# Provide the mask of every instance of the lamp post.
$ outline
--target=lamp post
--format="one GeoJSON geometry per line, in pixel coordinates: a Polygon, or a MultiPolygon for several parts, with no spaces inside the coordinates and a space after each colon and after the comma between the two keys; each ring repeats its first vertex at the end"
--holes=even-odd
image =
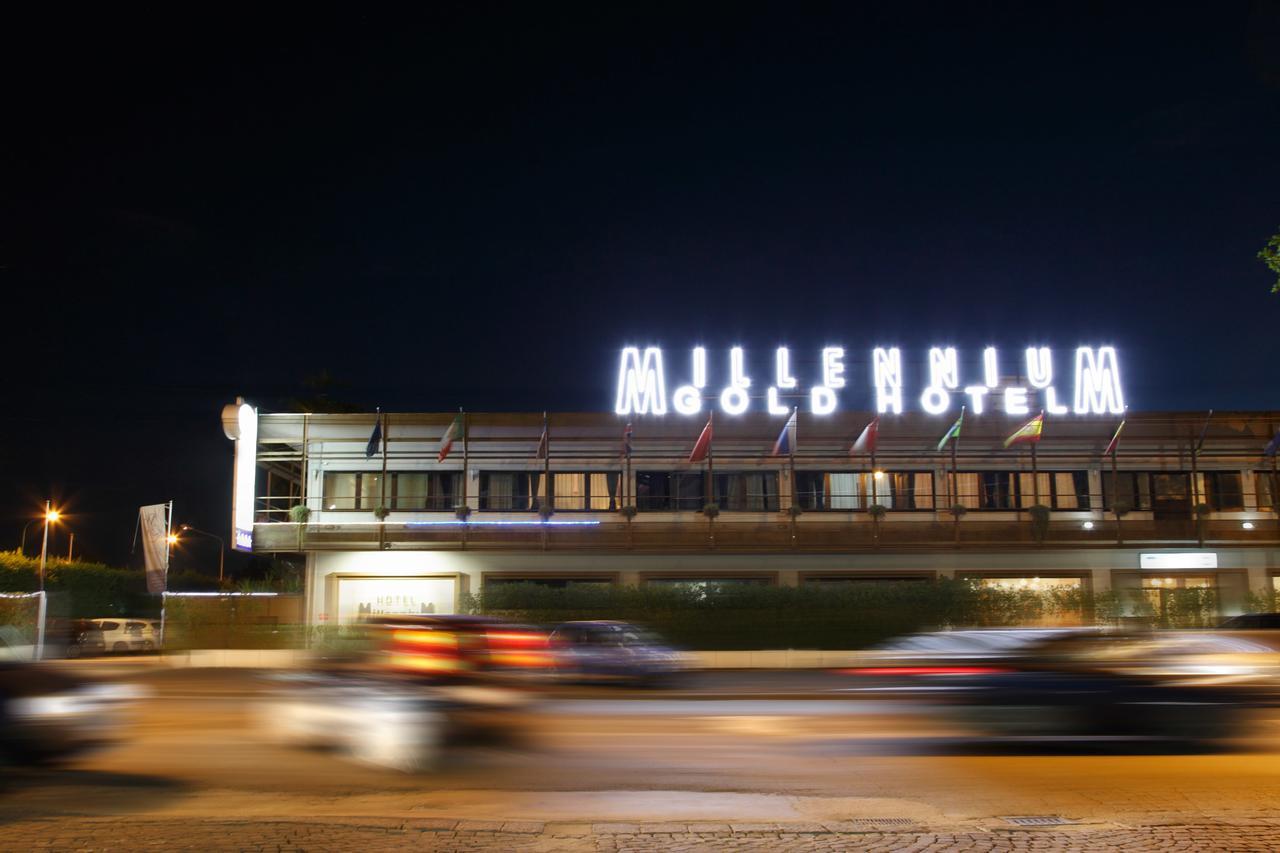
{"type": "Polygon", "coordinates": [[[25,557],[25,539],[27,531],[30,525],[31,524],[41,520],[40,518],[33,518],[26,523],[23,528],[22,531],[19,551],[21,555],[25,557]]]}
{"type": "Polygon", "coordinates": [[[48,535],[49,527],[50,523],[58,521],[61,513],[51,507],[51,502],[47,500],[44,516],[43,537],[39,573],[39,590],[44,591],[45,569],[47,557],[48,535]]]}
{"type": "Polygon", "coordinates": [[[217,540],[220,546],[219,555],[219,581],[223,582],[224,571],[225,541],[220,537],[214,534],[203,531],[186,524],[182,524],[179,529],[184,532],[189,532],[208,537],[217,540]]]}

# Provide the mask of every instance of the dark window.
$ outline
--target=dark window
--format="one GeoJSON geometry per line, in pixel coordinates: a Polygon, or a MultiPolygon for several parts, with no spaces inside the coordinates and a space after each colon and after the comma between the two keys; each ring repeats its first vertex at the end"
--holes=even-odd
{"type": "Polygon", "coordinates": [[[715,500],[723,511],[778,511],[778,475],[774,472],[716,473],[715,500]]]}
{"type": "Polygon", "coordinates": [[[1104,502],[1105,510],[1113,513],[1117,504],[1131,511],[1148,511],[1152,508],[1150,486],[1150,476],[1146,473],[1121,471],[1113,473],[1106,470],[1102,475],[1104,502]]]}
{"type": "Polygon", "coordinates": [[[1014,508],[1015,483],[1016,474],[1009,472],[959,472],[956,477],[957,502],[970,509],[983,510],[1008,510],[1014,508]]]}
{"type": "Polygon", "coordinates": [[[611,578],[563,578],[535,576],[525,577],[485,577],[484,582],[485,587],[507,586],[515,584],[530,584],[546,588],[558,589],[592,587],[606,587],[611,585],[611,578]]]}
{"type": "Polygon", "coordinates": [[[1203,479],[1205,490],[1205,501],[1214,511],[1236,511],[1244,509],[1243,490],[1241,475],[1237,472],[1212,472],[1203,474],[1203,479]]]}
{"type": "Polygon", "coordinates": [[[1152,511],[1158,515],[1182,516],[1191,511],[1191,499],[1190,476],[1185,473],[1154,473],[1150,475],[1151,481],[1151,501],[1152,511]]]}
{"type": "Polygon", "coordinates": [[[704,498],[704,475],[700,472],[641,472],[636,473],[636,506],[639,511],[700,511],[706,502],[704,498]]]}

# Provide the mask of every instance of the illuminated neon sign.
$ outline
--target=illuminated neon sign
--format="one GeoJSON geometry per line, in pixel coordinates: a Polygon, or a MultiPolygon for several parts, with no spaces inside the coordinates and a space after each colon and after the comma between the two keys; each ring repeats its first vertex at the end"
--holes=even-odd
{"type": "MultiPolygon", "coordinates": [[[[1113,346],[1079,347],[1074,352],[1072,393],[1059,395],[1053,350],[1044,346],[1030,348],[1010,365],[1018,379],[1001,378],[1000,355],[995,346],[984,349],[969,384],[962,384],[961,356],[954,347],[933,347],[928,350],[925,380],[919,391],[909,390],[902,353],[899,347],[874,347],[870,353],[870,388],[876,412],[899,414],[911,404],[932,415],[944,415],[963,405],[976,415],[989,408],[1013,415],[1028,415],[1033,405],[1051,415],[1121,415],[1125,409],[1117,352],[1113,346]]],[[[694,416],[704,411],[709,402],[725,414],[736,415],[761,407],[771,415],[784,416],[801,403],[813,414],[824,415],[837,411],[841,391],[849,384],[844,346],[826,346],[817,351],[818,381],[805,389],[795,374],[795,360],[789,347],[778,347],[772,355],[772,383],[755,393],[744,348],[732,347],[725,362],[725,385],[709,388],[708,353],[702,346],[691,349],[686,379],[667,396],[667,367],[661,347],[625,347],[620,354],[615,410],[618,415],[666,415],[669,407],[681,415],[694,416]]]]}

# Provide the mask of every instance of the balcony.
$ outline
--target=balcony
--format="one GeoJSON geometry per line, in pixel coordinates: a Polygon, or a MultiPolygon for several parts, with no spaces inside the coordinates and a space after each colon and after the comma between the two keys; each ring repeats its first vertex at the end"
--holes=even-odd
{"type": "Polygon", "coordinates": [[[522,524],[502,524],[477,514],[465,525],[443,514],[436,521],[398,521],[394,514],[384,523],[354,519],[337,523],[260,523],[255,525],[255,551],[265,552],[352,550],[540,550],[574,552],[822,552],[987,550],[1052,548],[1101,549],[1120,547],[1198,547],[1202,540],[1205,547],[1275,547],[1280,544],[1280,519],[1252,519],[1253,529],[1244,529],[1239,519],[1213,519],[1199,526],[1189,519],[1157,520],[1148,518],[1092,519],[1092,529],[1084,528],[1085,517],[1050,521],[1041,541],[1027,516],[996,519],[968,516],[956,521],[930,514],[891,514],[877,524],[862,514],[853,520],[829,518],[817,513],[802,515],[795,523],[782,514],[722,514],[713,521],[692,513],[677,517],[647,518],[643,513],[630,522],[615,513],[557,515],[551,524],[538,524],[534,515],[522,524]],[[554,523],[577,520],[582,524],[554,523]]]}

